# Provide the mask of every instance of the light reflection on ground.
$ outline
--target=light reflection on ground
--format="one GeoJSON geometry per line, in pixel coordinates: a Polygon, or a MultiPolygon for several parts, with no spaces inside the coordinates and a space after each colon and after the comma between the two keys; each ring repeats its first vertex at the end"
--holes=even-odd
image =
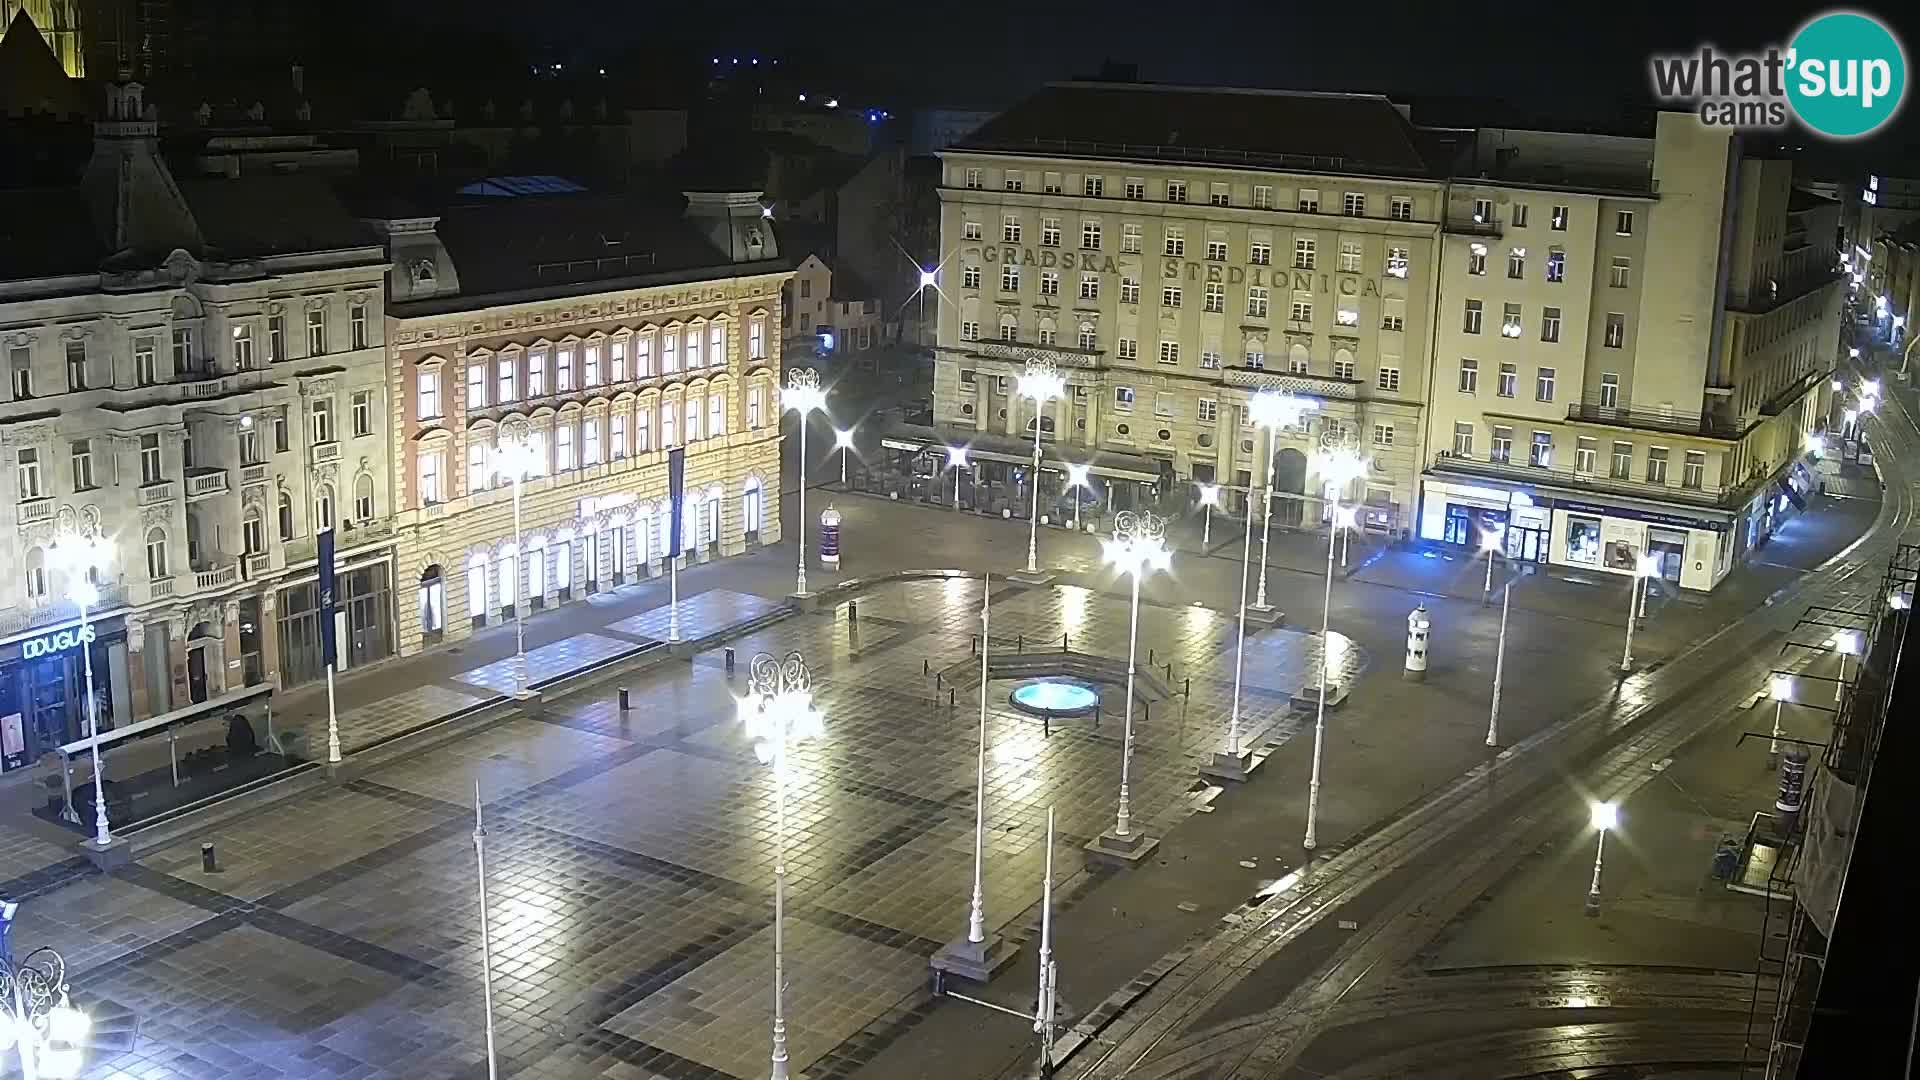
{"type": "Polygon", "coordinates": [[[1014,706],[1030,713],[1057,716],[1068,716],[1088,713],[1098,706],[1100,698],[1096,691],[1079,683],[1054,680],[1037,680],[1022,685],[1013,691],[1011,699],[1014,706]]]}

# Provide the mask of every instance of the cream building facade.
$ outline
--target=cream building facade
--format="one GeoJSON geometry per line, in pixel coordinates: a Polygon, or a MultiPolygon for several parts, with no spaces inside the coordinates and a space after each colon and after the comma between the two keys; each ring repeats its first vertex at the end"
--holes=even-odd
{"type": "Polygon", "coordinates": [[[1330,442],[1355,441],[1372,456],[1371,473],[1339,497],[1366,502],[1365,523],[1382,531],[1408,528],[1418,488],[1445,186],[1431,174],[1416,131],[1393,104],[1381,97],[1098,84],[1049,86],[942,152],[938,348],[929,452],[962,445],[986,478],[1025,469],[1036,421],[1033,403],[1018,396],[1017,381],[1029,358],[1049,359],[1065,373],[1070,389],[1041,418],[1043,493],[1058,492],[1068,464],[1087,464],[1110,509],[1149,502],[1189,505],[1199,482],[1240,488],[1263,482],[1272,459],[1277,490],[1299,497],[1276,503],[1275,517],[1295,524],[1324,515],[1314,449],[1330,442]],[[1311,397],[1319,407],[1269,446],[1248,420],[1246,401],[1266,388],[1311,397]]]}
{"type": "Polygon", "coordinates": [[[689,193],[685,211],[584,194],[450,207],[433,216],[390,217],[380,222],[392,254],[389,315],[390,443],[398,494],[399,578],[408,585],[397,615],[402,655],[513,619],[516,602],[535,612],[668,571],[669,449],[687,452],[681,565],[727,557],[779,539],[780,289],[792,275],[760,213],[759,192],[689,193]],[[527,434],[535,462],[521,484],[521,531],[514,533],[512,477],[501,452],[521,430],[527,434]]]}
{"type": "MultiPolygon", "coordinates": [[[[385,256],[375,237],[322,187],[299,176],[177,182],[159,155],[139,84],[110,86],[107,118],[96,126],[94,154],[78,189],[34,192],[34,205],[8,208],[18,243],[0,256],[0,351],[8,370],[0,433],[8,489],[0,515],[0,559],[17,571],[0,577],[0,739],[10,769],[84,733],[84,649],[91,650],[103,723],[122,726],[255,684],[292,685],[318,666],[317,614],[311,604],[315,529],[337,523],[355,555],[379,560],[392,554],[386,444],[374,423],[386,408],[383,328],[385,256]],[[100,595],[83,642],[58,544],[87,534],[105,538],[113,558],[95,577],[100,595]]],[[[391,652],[390,621],[368,617],[355,651],[364,660],[391,652]]]]}
{"type": "Polygon", "coordinates": [[[1651,140],[1482,130],[1463,146],[1450,194],[1439,287],[1428,445],[1432,451],[1422,484],[1421,539],[1470,549],[1493,541],[1511,558],[1631,574],[1640,555],[1656,556],[1661,576],[1682,588],[1709,589],[1768,535],[1815,483],[1805,454],[1809,437],[1822,428],[1839,344],[1840,285],[1834,243],[1839,205],[1794,189],[1789,162],[1741,156],[1740,143],[1684,114],[1661,114],[1651,140]]]}

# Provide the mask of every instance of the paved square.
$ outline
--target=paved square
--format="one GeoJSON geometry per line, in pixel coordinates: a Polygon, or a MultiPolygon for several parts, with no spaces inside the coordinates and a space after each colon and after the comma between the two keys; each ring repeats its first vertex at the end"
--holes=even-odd
{"type": "MultiPolygon", "coordinates": [[[[532,686],[549,679],[575,671],[614,656],[637,649],[635,643],[597,634],[585,633],[526,651],[526,682],[532,686]]],[[[516,689],[519,657],[509,657],[457,675],[457,681],[503,693],[516,689]]]]}
{"type": "MultiPolygon", "coordinates": [[[[680,598],[679,613],[682,640],[693,640],[785,610],[787,605],[756,595],[716,589],[680,598]]],[[[670,608],[664,606],[608,624],[608,629],[661,641],[668,641],[671,618],[670,608]]]]}

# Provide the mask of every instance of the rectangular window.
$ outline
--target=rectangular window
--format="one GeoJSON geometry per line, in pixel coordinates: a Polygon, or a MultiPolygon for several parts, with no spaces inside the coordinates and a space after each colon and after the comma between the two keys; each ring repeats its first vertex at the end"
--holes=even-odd
{"type": "Polygon", "coordinates": [[[1523,334],[1522,315],[1521,305],[1514,303],[1504,303],[1503,308],[1502,336],[1510,338],[1518,338],[1523,334]]]}
{"type": "Polygon", "coordinates": [[[1485,224],[1493,222],[1493,205],[1491,199],[1474,199],[1473,221],[1477,223],[1485,224]]]}
{"type": "Polygon", "coordinates": [[[1131,412],[1135,399],[1135,392],[1132,387],[1124,386],[1116,386],[1114,394],[1114,406],[1117,412],[1131,412]]]}
{"type": "Polygon", "coordinates": [[[1183,290],[1180,286],[1164,286],[1163,291],[1162,307],[1177,308],[1182,307],[1183,290]]]}
{"type": "Polygon", "coordinates": [[[1143,233],[1142,226],[1138,224],[1123,224],[1122,247],[1122,253],[1139,253],[1142,249],[1142,239],[1143,233]]]}
{"type": "Polygon", "coordinates": [[[595,387],[600,385],[602,381],[602,375],[600,361],[600,351],[598,345],[588,345],[583,347],[582,355],[583,381],[583,387],[595,387]]]}
{"type": "Polygon", "coordinates": [[[1013,264],[1002,264],[1001,292],[1018,292],[1020,285],[1020,271],[1018,266],[1013,264]]]}
{"type": "Polygon", "coordinates": [[[1084,300],[1095,301],[1099,300],[1099,287],[1100,279],[1098,274],[1082,274],[1079,286],[1079,299],[1084,300]]]}
{"type": "Polygon", "coordinates": [[[1560,341],[1561,319],[1561,309],[1557,307],[1543,307],[1541,341],[1551,343],[1560,341]]]}
{"type": "Polygon", "coordinates": [[[1469,458],[1473,456],[1474,428],[1470,422],[1456,422],[1454,426],[1452,453],[1455,457],[1469,458]]]}
{"type": "Polygon", "coordinates": [[[231,328],[232,363],[236,370],[251,370],[254,366],[254,358],[252,329],[250,325],[236,325],[231,328]]]}
{"type": "Polygon", "coordinates": [[[287,360],[286,341],[286,321],[284,316],[275,315],[268,318],[267,360],[270,364],[287,360]]]}
{"type": "Polygon", "coordinates": [[[310,442],[317,444],[327,443],[335,441],[335,432],[332,414],[332,400],[328,397],[321,397],[313,400],[310,405],[309,415],[310,425],[310,442]]]}
{"type": "Polygon", "coordinates": [[[1550,251],[1546,264],[1546,280],[1550,283],[1561,283],[1564,279],[1566,257],[1564,251],[1556,250],[1550,251]]]}
{"type": "MultiPolygon", "coordinates": [[[[557,392],[564,393],[573,391],[575,387],[575,358],[574,349],[570,347],[562,347],[555,353],[555,387],[557,392]]],[[[688,359],[688,367],[692,368],[697,366],[700,336],[699,328],[695,328],[687,333],[688,359]]]]}
{"type": "Polygon", "coordinates": [[[1268,314],[1269,297],[1267,288],[1259,286],[1249,286],[1247,290],[1247,313],[1249,317],[1265,318],[1268,314]]]}
{"type": "Polygon", "coordinates": [[[1249,262],[1254,265],[1270,265],[1271,261],[1272,249],[1271,244],[1264,242],[1254,242],[1249,245],[1249,262]]]}
{"type": "Polygon", "coordinates": [[[651,407],[643,406],[636,410],[634,430],[635,452],[641,454],[650,452],[653,448],[653,420],[654,412],[651,407]]]}
{"type": "Polygon", "coordinates": [[[1274,205],[1273,199],[1274,189],[1267,185],[1255,185],[1252,190],[1252,206],[1256,209],[1271,209],[1274,205]]]}
{"type": "Polygon", "coordinates": [[[1181,226],[1165,226],[1164,235],[1164,255],[1168,257],[1184,257],[1184,233],[1181,226]]]}
{"type": "Polygon", "coordinates": [[[1204,310],[1213,313],[1223,313],[1225,308],[1224,297],[1225,297],[1224,284],[1216,282],[1209,282],[1204,285],[1204,310]]]}
{"type": "Polygon", "coordinates": [[[1145,196],[1145,182],[1142,178],[1130,178],[1125,180],[1125,198],[1132,200],[1143,200],[1145,196]]]}
{"type": "Polygon", "coordinates": [[[1631,479],[1633,454],[1634,449],[1633,444],[1625,442],[1613,442],[1612,447],[1610,473],[1611,478],[1623,480],[1631,479]]]}
{"type": "Polygon", "coordinates": [[[363,304],[352,304],[350,308],[350,340],[352,349],[364,349],[369,347],[370,339],[367,305],[363,304]]]}
{"type": "Polygon", "coordinates": [[[1512,398],[1516,396],[1517,390],[1517,368],[1515,364],[1502,362],[1499,366],[1497,386],[1497,396],[1504,398],[1512,398]]]}
{"type": "Polygon", "coordinates": [[[1225,240],[1208,240],[1206,247],[1206,260],[1211,261],[1225,261],[1228,257],[1228,246],[1225,240]]]}
{"type": "Polygon", "coordinates": [[[241,464],[246,465],[261,464],[262,460],[257,429],[252,426],[243,426],[238,433],[238,444],[241,464]]]}
{"type": "Polygon", "coordinates": [[[1487,249],[1485,245],[1480,243],[1470,243],[1469,248],[1469,255],[1467,269],[1467,274],[1475,276],[1482,276],[1486,274],[1487,264],[1487,249]]]}
{"type": "Polygon", "coordinates": [[[624,383],[628,378],[626,361],[627,355],[627,340],[614,340],[609,343],[608,354],[609,378],[612,383],[624,383]]]}
{"type": "Polygon", "coordinates": [[[610,459],[615,460],[624,459],[627,455],[626,427],[627,419],[623,413],[615,412],[609,418],[609,431],[610,459]]]}
{"type": "Polygon", "coordinates": [[[1291,374],[1310,374],[1310,361],[1308,356],[1303,354],[1296,355],[1290,352],[1288,362],[1288,369],[1291,374]]]}
{"type": "Polygon", "coordinates": [[[443,494],[441,482],[441,453],[435,452],[421,452],[418,463],[420,500],[424,504],[435,504],[441,502],[443,494]]]}
{"type": "Polygon", "coordinates": [[[1222,207],[1226,207],[1231,205],[1229,185],[1222,183],[1212,183],[1210,187],[1209,200],[1210,205],[1222,207]]]}
{"type": "Polygon", "coordinates": [[[1489,461],[1508,464],[1511,460],[1513,429],[1509,426],[1497,425],[1492,427],[1489,452],[1489,461]]]}
{"type": "Polygon", "coordinates": [[[308,355],[313,356],[324,355],[327,351],[325,313],[323,309],[315,308],[307,311],[306,318],[308,355]]]}
{"type": "MultiPolygon", "coordinates": [[[[983,227],[981,223],[967,220],[963,225],[963,238],[970,241],[978,241],[983,240],[983,227]]],[[[810,281],[803,282],[803,288],[810,287],[810,281]]]]}
{"type": "Polygon", "coordinates": [[[1083,221],[1082,228],[1081,247],[1085,250],[1100,250],[1102,245],[1102,225],[1096,221],[1083,221]]]}
{"type": "Polygon", "coordinates": [[[290,446],[290,431],[289,408],[281,405],[276,411],[273,418],[274,447],[276,453],[284,453],[288,451],[290,446]]]}
{"type": "Polygon", "coordinates": [[[1395,437],[1395,425],[1389,424],[1375,423],[1373,427],[1373,445],[1382,448],[1389,448],[1394,445],[1395,437]]]}
{"type": "Polygon", "coordinates": [[[1336,308],[1336,324],[1342,326],[1357,326],[1359,321],[1359,309],[1342,305],[1336,308]]]}
{"type": "Polygon", "coordinates": [[[1539,367],[1536,374],[1536,400],[1540,402],[1550,402],[1554,400],[1557,377],[1556,369],[1549,367],[1539,367]]]}
{"type": "Polygon", "coordinates": [[[1622,256],[1613,256],[1611,260],[1609,280],[1609,286],[1613,288],[1626,288],[1630,285],[1631,263],[1630,257],[1622,256]]]}
{"type": "Polygon", "coordinates": [[[1411,221],[1413,217],[1413,201],[1411,197],[1405,196],[1395,196],[1390,199],[1390,216],[1393,220],[1402,221],[1411,221]]]}
{"type": "Polygon", "coordinates": [[[1174,395],[1163,392],[1155,393],[1155,406],[1154,410],[1156,417],[1165,418],[1172,418],[1177,416],[1177,412],[1174,395]]]}
{"type": "Polygon", "coordinates": [[[1576,442],[1575,461],[1575,472],[1582,475],[1591,475],[1595,468],[1597,456],[1597,444],[1595,439],[1587,437],[1579,437],[1576,442]]]}
{"type": "Polygon", "coordinates": [[[1122,277],[1120,299],[1123,304],[1138,304],[1140,300],[1140,284],[1137,280],[1130,277],[1122,277]]]}
{"type": "Polygon", "coordinates": [[[979,168],[966,168],[964,175],[964,186],[969,189],[981,190],[984,186],[983,177],[983,170],[979,168]]]}
{"type": "Polygon", "coordinates": [[[1616,349],[1622,348],[1624,344],[1624,313],[1607,313],[1605,325],[1604,347],[1616,349]]]}
{"type": "Polygon", "coordinates": [[[1041,296],[1057,297],[1059,293],[1060,281],[1060,275],[1058,271],[1050,270],[1043,270],[1040,276],[1040,292],[1041,296]]]}
{"type": "Polygon", "coordinates": [[[1552,208],[1550,223],[1550,228],[1555,231],[1566,231],[1568,227],[1569,215],[1569,207],[1562,205],[1557,205],[1552,208]]]}
{"type": "Polygon", "coordinates": [[[160,380],[157,364],[157,342],[151,335],[134,338],[135,381],[138,385],[147,386],[157,384],[160,380]]]}
{"type": "Polygon", "coordinates": [[[1401,373],[1398,367],[1383,366],[1378,369],[1377,376],[1377,387],[1384,391],[1395,392],[1399,390],[1401,373]]]}
{"type": "Polygon", "coordinates": [[[1466,358],[1461,360],[1459,369],[1458,388],[1459,392],[1469,394],[1477,393],[1478,363],[1476,359],[1466,358]]]}
{"type": "Polygon", "coordinates": [[[1018,218],[1006,215],[1003,219],[1003,243],[1019,243],[1022,235],[1022,224],[1018,218]]]}
{"type": "Polygon", "coordinates": [[[1049,194],[1064,194],[1063,177],[1058,173],[1048,172],[1043,175],[1043,192],[1049,194]]]}
{"type": "Polygon", "coordinates": [[[156,434],[141,434],[139,442],[139,453],[141,472],[141,484],[152,485],[164,481],[160,436],[156,434]]]}
{"type": "Polygon", "coordinates": [[[1668,451],[1665,447],[1654,447],[1649,450],[1646,466],[1645,478],[1648,483],[1665,484],[1667,479],[1668,451]]]}
{"type": "Polygon", "coordinates": [[[85,342],[69,341],[65,348],[67,377],[69,391],[80,391],[88,388],[85,342]]]}
{"type": "Polygon", "coordinates": [[[1006,170],[1003,179],[1004,189],[1013,192],[1021,192],[1024,188],[1024,173],[1013,170],[1006,170]]]}
{"type": "Polygon", "coordinates": [[[1116,355],[1119,359],[1128,360],[1137,360],[1137,340],[1130,338],[1119,338],[1116,342],[1116,355]]]}
{"type": "Polygon", "coordinates": [[[351,420],[355,437],[370,435],[372,431],[372,398],[371,391],[361,390],[353,393],[351,400],[351,420]]]}
{"type": "Polygon", "coordinates": [[[1196,408],[1196,419],[1202,422],[1211,423],[1217,422],[1218,416],[1218,408],[1217,401],[1210,399],[1199,399],[1196,408]]]}
{"type": "Polygon", "coordinates": [[[1387,331],[1400,332],[1404,331],[1404,316],[1396,314],[1385,314],[1382,319],[1382,329],[1387,331]]]}
{"type": "Polygon", "coordinates": [[[490,481],[489,454],[487,445],[479,440],[469,441],[467,455],[467,492],[480,492],[488,487],[490,481]]]}
{"type": "Polygon", "coordinates": [[[501,404],[518,401],[516,380],[517,376],[517,363],[515,357],[509,356],[499,359],[497,368],[499,389],[498,400],[501,404]]]}
{"type": "Polygon", "coordinates": [[[1482,332],[1483,308],[1481,300],[1468,298],[1465,302],[1463,325],[1463,332],[1469,334],[1478,334],[1482,332]]]}
{"type": "Polygon", "coordinates": [[[1318,213],[1318,191],[1313,189],[1301,189],[1298,193],[1296,202],[1297,210],[1302,213],[1318,213]]]}
{"type": "Polygon", "coordinates": [[[1508,278],[1513,279],[1523,279],[1525,272],[1525,261],[1526,257],[1525,248],[1510,248],[1508,267],[1508,278]]]}
{"type": "Polygon", "coordinates": [[[1405,279],[1409,276],[1410,262],[1409,248],[1402,246],[1388,246],[1385,267],[1385,272],[1387,276],[1405,279]]]}
{"type": "Polygon", "coordinates": [[[1103,197],[1104,177],[1088,176],[1083,179],[1083,193],[1084,197],[1096,198],[1103,197]]]}
{"type": "Polygon", "coordinates": [[[1357,273],[1361,271],[1362,255],[1361,245],[1356,241],[1342,241],[1339,259],[1340,263],[1340,271],[1344,273],[1357,273]]]}
{"type": "Polygon", "coordinates": [[[1170,203],[1185,203],[1187,199],[1187,185],[1185,181],[1175,180],[1168,180],[1166,184],[1166,201],[1170,203]]]}
{"type": "Polygon", "coordinates": [[[574,424],[564,423],[555,426],[555,471],[566,471],[575,468],[574,446],[575,440],[574,424]]]}
{"type": "Polygon", "coordinates": [[[1616,408],[1618,403],[1619,381],[1617,374],[1611,373],[1603,373],[1601,379],[1599,402],[1601,407],[1610,409],[1616,408]]]}
{"type": "Polygon", "coordinates": [[[1265,370],[1265,351],[1249,348],[1244,355],[1244,363],[1249,369],[1260,370],[1265,370]]]}
{"type": "Polygon", "coordinates": [[[966,289],[979,289],[981,281],[981,268],[976,265],[965,265],[963,269],[963,276],[962,287],[966,289]]]}
{"type": "Polygon", "coordinates": [[[1510,213],[1510,223],[1513,228],[1525,228],[1528,223],[1528,205],[1523,203],[1513,203],[1510,213]]]}
{"type": "Polygon", "coordinates": [[[754,316],[749,323],[749,360],[760,360],[766,358],[766,322],[763,316],[754,316]]]}
{"type": "Polygon", "coordinates": [[[1334,378],[1351,381],[1355,380],[1356,366],[1354,361],[1348,360],[1335,359],[1332,366],[1334,378]]]}
{"type": "Polygon", "coordinates": [[[1311,302],[1299,299],[1293,299],[1290,305],[1290,321],[1297,323],[1311,323],[1313,319],[1313,306],[1311,302]]]}
{"type": "Polygon", "coordinates": [[[1057,217],[1042,217],[1041,247],[1060,247],[1061,233],[1061,220],[1057,217]]]}
{"type": "Polygon", "coordinates": [[[600,424],[597,418],[589,417],[582,421],[582,466],[598,465],[601,460],[601,443],[600,424]]]}
{"type": "Polygon", "coordinates": [[[439,372],[435,370],[418,370],[416,378],[416,418],[421,421],[433,420],[442,416],[439,372]]]}
{"type": "Polygon", "coordinates": [[[23,447],[18,450],[17,467],[17,497],[23,500],[41,498],[44,494],[41,475],[41,467],[38,457],[38,449],[23,447]]]}
{"type": "MultiPolygon", "coordinates": [[[[670,375],[678,373],[681,369],[679,354],[680,335],[672,330],[661,334],[662,366],[663,373],[670,375]]],[[[531,373],[529,379],[529,396],[538,396],[538,391],[533,388],[531,373]]]]}
{"type": "Polygon", "coordinates": [[[1314,270],[1317,257],[1317,244],[1315,240],[1310,238],[1300,238],[1295,240],[1295,248],[1294,267],[1298,269],[1314,270]]]}
{"type": "Polygon", "coordinates": [[[1552,457],[1552,436],[1550,432],[1537,430],[1533,432],[1529,452],[1529,466],[1539,468],[1550,468],[1552,457]]]}
{"type": "Polygon", "coordinates": [[[1699,491],[1704,486],[1705,452],[1688,450],[1684,453],[1682,487],[1699,491]]]}
{"type": "Polygon", "coordinates": [[[1179,343],[1169,341],[1161,341],[1160,346],[1159,363],[1169,365],[1179,364],[1179,343]]]}
{"type": "Polygon", "coordinates": [[[1212,350],[1203,350],[1200,357],[1200,365],[1201,369],[1217,370],[1222,366],[1223,358],[1220,352],[1212,350]]]}
{"type": "Polygon", "coordinates": [[[1363,193],[1347,192],[1344,196],[1343,212],[1345,216],[1360,217],[1365,215],[1366,197],[1363,193]]]}
{"type": "Polygon", "coordinates": [[[176,328],[172,334],[172,372],[177,375],[194,369],[193,344],[193,336],[191,328],[176,328]]]}
{"type": "Polygon", "coordinates": [[[543,397],[547,392],[547,353],[543,350],[536,350],[528,353],[527,378],[527,390],[529,398],[543,397]]]}
{"type": "Polygon", "coordinates": [[[979,341],[979,325],[977,321],[962,321],[961,326],[961,340],[966,341],[979,341]]]}
{"type": "Polygon", "coordinates": [[[1098,342],[1097,331],[1089,324],[1082,324],[1078,334],[1078,348],[1087,351],[1094,351],[1098,349],[1098,342]]]}
{"type": "Polygon", "coordinates": [[[471,409],[484,408],[487,404],[488,373],[484,361],[470,360],[466,366],[466,408],[471,409]]]}
{"type": "Polygon", "coordinates": [[[1634,211],[1621,210],[1616,213],[1616,234],[1621,235],[1632,235],[1634,222],[1634,211]]]}

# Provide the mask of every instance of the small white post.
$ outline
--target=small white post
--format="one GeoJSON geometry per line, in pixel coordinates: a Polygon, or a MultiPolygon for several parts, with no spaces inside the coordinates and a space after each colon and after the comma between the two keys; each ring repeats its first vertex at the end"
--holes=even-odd
{"type": "Polygon", "coordinates": [[[1490,748],[1498,746],[1498,725],[1503,681],[1504,653],[1507,633],[1512,584],[1511,580],[1503,590],[1503,599],[1490,712],[1489,725],[1485,745],[1490,748]]]}
{"type": "Polygon", "coordinates": [[[493,1009],[490,929],[484,844],[486,833],[483,825],[480,783],[476,778],[474,789],[474,806],[475,820],[473,836],[476,858],[480,927],[483,967],[483,997],[485,1012],[485,1038],[488,1080],[498,1080],[495,1041],[495,1025],[493,1009]]]}

